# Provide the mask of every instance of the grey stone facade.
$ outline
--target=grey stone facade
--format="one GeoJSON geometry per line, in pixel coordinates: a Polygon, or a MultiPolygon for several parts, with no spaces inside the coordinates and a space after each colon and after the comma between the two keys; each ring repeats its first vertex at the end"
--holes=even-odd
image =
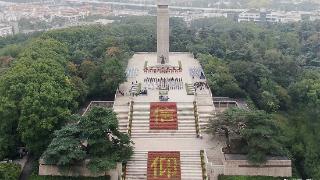
{"type": "Polygon", "coordinates": [[[157,62],[162,64],[170,62],[169,61],[169,17],[168,0],[158,0],[157,3],[157,57],[157,62]]]}

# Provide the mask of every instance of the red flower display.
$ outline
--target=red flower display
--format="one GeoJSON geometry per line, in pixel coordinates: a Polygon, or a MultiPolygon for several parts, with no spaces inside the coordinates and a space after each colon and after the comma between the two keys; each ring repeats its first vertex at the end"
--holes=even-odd
{"type": "Polygon", "coordinates": [[[177,111],[177,107],[176,103],[162,102],[155,102],[150,104],[150,129],[153,130],[177,130],[178,128],[177,111]]]}
{"type": "Polygon", "coordinates": [[[147,179],[150,180],[181,180],[181,173],[180,156],[180,152],[176,152],[174,151],[172,152],[148,152],[148,156],[147,175],[147,179]]]}

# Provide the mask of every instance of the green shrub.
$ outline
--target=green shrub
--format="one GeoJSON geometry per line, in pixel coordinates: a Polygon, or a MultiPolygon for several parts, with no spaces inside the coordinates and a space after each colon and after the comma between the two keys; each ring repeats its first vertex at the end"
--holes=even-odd
{"type": "Polygon", "coordinates": [[[33,175],[28,179],[33,180],[110,180],[110,177],[109,176],[103,177],[74,177],[58,176],[43,176],[33,175]]]}
{"type": "Polygon", "coordinates": [[[21,173],[21,169],[20,165],[12,163],[0,163],[0,179],[3,180],[15,180],[19,179],[20,173],[21,173]]]}
{"type": "Polygon", "coordinates": [[[230,176],[220,175],[218,179],[221,180],[282,180],[283,178],[276,177],[262,176],[230,176]]]}
{"type": "Polygon", "coordinates": [[[145,60],[144,67],[145,68],[147,68],[148,64],[147,60],[146,62],[145,60]]]}

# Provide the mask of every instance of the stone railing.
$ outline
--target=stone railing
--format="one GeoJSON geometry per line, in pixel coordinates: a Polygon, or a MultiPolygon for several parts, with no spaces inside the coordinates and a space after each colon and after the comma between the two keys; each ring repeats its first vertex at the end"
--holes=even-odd
{"type": "Polygon", "coordinates": [[[92,177],[109,176],[111,180],[119,180],[121,176],[122,167],[122,163],[117,163],[117,167],[116,168],[109,171],[98,173],[92,173],[86,166],[86,165],[89,161],[90,160],[86,160],[83,162],[72,166],[67,169],[60,169],[58,166],[54,165],[47,164],[41,159],[40,158],[39,165],[39,175],[44,176],[63,176],[82,177],[92,177]]]}
{"type": "Polygon", "coordinates": [[[210,179],[214,180],[218,180],[219,175],[223,175],[224,173],[224,165],[218,165],[211,163],[209,163],[207,167],[209,168],[207,169],[213,171],[210,174],[210,179]]]}
{"type": "Polygon", "coordinates": [[[113,108],[114,102],[115,101],[91,101],[89,105],[88,105],[86,109],[82,115],[82,116],[86,114],[88,112],[94,107],[98,107],[109,108],[113,108]]]}
{"type": "Polygon", "coordinates": [[[263,176],[284,177],[291,177],[292,175],[292,166],[291,162],[292,161],[287,158],[283,157],[268,157],[266,163],[261,165],[256,165],[250,164],[247,160],[245,155],[235,154],[224,154],[224,175],[233,175],[254,176],[263,176]]]}

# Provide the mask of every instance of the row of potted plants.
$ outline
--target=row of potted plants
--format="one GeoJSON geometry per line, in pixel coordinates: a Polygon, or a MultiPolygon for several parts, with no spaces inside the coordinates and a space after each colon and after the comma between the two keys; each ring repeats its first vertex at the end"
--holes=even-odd
{"type": "Polygon", "coordinates": [[[200,132],[199,121],[199,117],[197,108],[197,104],[195,100],[193,103],[194,107],[193,109],[194,109],[195,125],[197,137],[200,137],[200,132]]]}
{"type": "Polygon", "coordinates": [[[205,159],[205,155],[204,150],[200,150],[201,163],[202,173],[203,180],[207,180],[208,179],[207,174],[206,166],[205,159]]]}

